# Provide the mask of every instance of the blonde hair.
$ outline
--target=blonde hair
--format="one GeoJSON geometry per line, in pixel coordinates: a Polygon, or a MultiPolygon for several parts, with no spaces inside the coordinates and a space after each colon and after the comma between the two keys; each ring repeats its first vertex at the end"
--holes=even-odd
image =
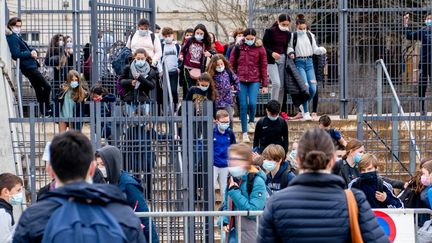
{"type": "Polygon", "coordinates": [[[366,169],[367,168],[372,165],[375,168],[379,167],[378,166],[378,159],[373,154],[367,153],[365,154],[363,154],[360,161],[358,165],[358,168],[360,172],[364,172],[366,169]]]}
{"type": "Polygon", "coordinates": [[[67,76],[67,78],[66,85],[64,85],[63,90],[65,91],[72,90],[72,94],[71,96],[74,102],[78,102],[79,103],[85,101],[86,97],[87,99],[88,94],[87,90],[84,88],[84,84],[82,82],[80,74],[75,70],[70,70],[67,76]],[[79,84],[79,86],[75,89],[71,89],[70,84],[73,80],[74,77],[76,77],[79,84]]]}
{"type": "Polygon", "coordinates": [[[216,119],[219,120],[221,118],[229,117],[229,113],[225,110],[220,110],[218,111],[217,111],[216,115],[216,119]]]}
{"type": "Polygon", "coordinates": [[[234,153],[238,154],[241,158],[248,161],[251,166],[253,162],[252,152],[250,146],[245,143],[240,143],[238,144],[234,144],[229,147],[228,151],[229,155],[230,153],[234,153]]]}
{"type": "Polygon", "coordinates": [[[284,148],[282,146],[275,144],[269,144],[264,150],[261,155],[263,158],[264,159],[270,160],[278,162],[285,159],[286,156],[284,148]]]}

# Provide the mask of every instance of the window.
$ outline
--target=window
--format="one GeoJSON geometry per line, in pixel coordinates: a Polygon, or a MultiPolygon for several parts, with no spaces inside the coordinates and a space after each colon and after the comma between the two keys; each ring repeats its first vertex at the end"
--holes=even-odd
{"type": "Polygon", "coordinates": [[[28,34],[27,33],[23,33],[22,32],[21,37],[24,41],[28,41],[28,34]]]}
{"type": "Polygon", "coordinates": [[[39,41],[39,33],[31,33],[31,41],[39,41]]]}

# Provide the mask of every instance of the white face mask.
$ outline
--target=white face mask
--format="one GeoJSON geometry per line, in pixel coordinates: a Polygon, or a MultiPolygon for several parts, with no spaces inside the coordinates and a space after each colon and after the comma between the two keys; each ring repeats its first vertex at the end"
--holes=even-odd
{"type": "Polygon", "coordinates": [[[242,36],[237,36],[236,39],[236,44],[238,44],[245,38],[242,36]]]}
{"type": "Polygon", "coordinates": [[[19,35],[21,31],[21,28],[19,27],[12,27],[12,32],[14,32],[14,33],[19,35]]]}
{"type": "Polygon", "coordinates": [[[104,178],[107,178],[107,171],[105,166],[100,166],[102,167],[98,167],[98,168],[101,172],[104,178]]]}
{"type": "Polygon", "coordinates": [[[73,48],[73,43],[71,42],[67,42],[66,44],[66,48],[70,49],[73,48]]]}
{"type": "Polygon", "coordinates": [[[225,70],[225,66],[219,66],[221,67],[216,67],[216,71],[219,72],[223,72],[225,70]]]}
{"type": "Polygon", "coordinates": [[[299,35],[303,35],[307,33],[307,30],[297,30],[297,32],[299,35]]]}
{"type": "Polygon", "coordinates": [[[59,41],[58,44],[58,46],[62,47],[63,45],[64,47],[64,41],[59,41]]]}
{"type": "Polygon", "coordinates": [[[174,37],[170,36],[164,39],[165,41],[165,43],[170,44],[173,42],[173,38],[174,37]]]}
{"type": "Polygon", "coordinates": [[[285,27],[281,25],[279,25],[279,29],[282,31],[289,31],[289,27],[285,27]]]}

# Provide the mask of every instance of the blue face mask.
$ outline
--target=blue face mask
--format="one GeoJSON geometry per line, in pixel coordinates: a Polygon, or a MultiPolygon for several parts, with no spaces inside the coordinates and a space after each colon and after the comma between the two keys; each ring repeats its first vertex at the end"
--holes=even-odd
{"type": "Polygon", "coordinates": [[[77,88],[79,85],[78,81],[73,81],[70,83],[70,87],[73,89],[77,88]]]}
{"type": "Polygon", "coordinates": [[[234,177],[239,178],[246,174],[248,172],[240,166],[236,166],[234,167],[228,167],[228,170],[230,174],[234,177]]]}
{"type": "Polygon", "coordinates": [[[356,164],[357,166],[360,161],[362,157],[362,154],[361,153],[357,153],[354,157],[353,159],[355,164],[356,164]]]}
{"type": "Polygon", "coordinates": [[[268,115],[267,117],[272,121],[276,121],[277,120],[279,116],[276,116],[276,117],[268,115]]]}
{"type": "Polygon", "coordinates": [[[197,41],[201,41],[205,38],[203,37],[205,36],[201,35],[196,34],[195,37],[195,38],[197,41]]]}
{"type": "Polygon", "coordinates": [[[270,172],[274,170],[276,166],[276,162],[275,161],[265,160],[264,160],[263,164],[263,168],[268,171],[270,171],[270,172]]]}
{"type": "Polygon", "coordinates": [[[145,65],[145,60],[136,60],[135,63],[136,66],[141,68],[142,67],[145,65]]]}
{"type": "Polygon", "coordinates": [[[24,193],[20,192],[16,194],[11,197],[10,203],[13,205],[18,205],[22,204],[23,200],[23,194],[24,193]]]}
{"type": "Polygon", "coordinates": [[[426,26],[432,26],[432,20],[426,20],[425,22],[426,26]]]}
{"type": "Polygon", "coordinates": [[[295,149],[293,150],[292,150],[289,156],[293,159],[295,159],[297,154],[297,150],[295,149]]]}
{"type": "Polygon", "coordinates": [[[203,87],[205,86],[198,86],[198,88],[204,92],[208,90],[210,88],[207,86],[203,87]]]}
{"type": "Polygon", "coordinates": [[[218,126],[220,130],[224,131],[228,129],[230,125],[229,122],[227,123],[219,123],[218,126]]]}
{"type": "Polygon", "coordinates": [[[245,44],[249,46],[251,46],[255,43],[255,39],[251,40],[245,40],[245,44]]]}
{"type": "Polygon", "coordinates": [[[138,34],[141,36],[148,36],[149,32],[149,30],[138,30],[138,34]]]}

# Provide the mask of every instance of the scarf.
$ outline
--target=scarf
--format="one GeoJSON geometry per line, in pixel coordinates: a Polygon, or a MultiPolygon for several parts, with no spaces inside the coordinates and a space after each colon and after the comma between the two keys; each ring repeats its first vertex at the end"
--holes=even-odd
{"type": "Polygon", "coordinates": [[[134,78],[138,76],[139,74],[139,76],[144,75],[142,76],[146,77],[150,71],[150,66],[148,62],[146,61],[144,66],[142,67],[140,67],[136,66],[136,62],[135,60],[131,63],[130,67],[132,75],[134,78]]]}

